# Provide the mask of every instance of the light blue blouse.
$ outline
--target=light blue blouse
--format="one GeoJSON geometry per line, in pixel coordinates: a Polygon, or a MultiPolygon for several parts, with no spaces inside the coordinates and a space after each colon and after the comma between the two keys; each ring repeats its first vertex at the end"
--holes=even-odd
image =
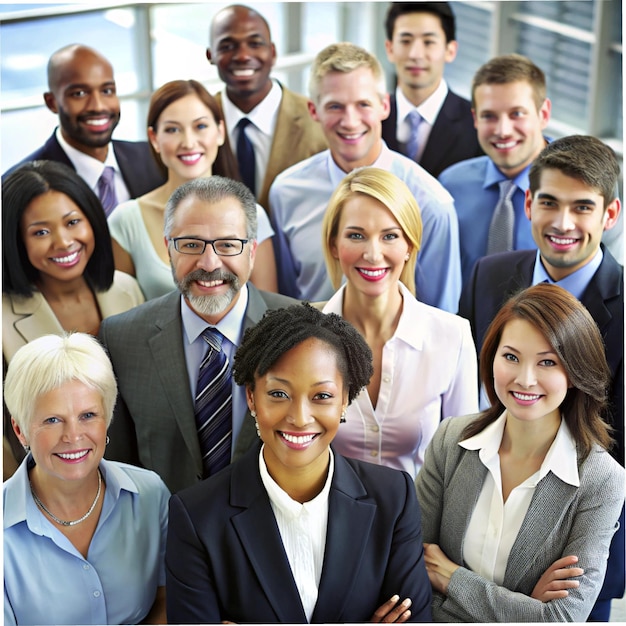
{"type": "Polygon", "coordinates": [[[169,491],[161,479],[153,472],[121,463],[101,460],[100,467],[106,487],[102,511],[85,560],[71,543],[38,509],[31,495],[28,478],[28,469],[34,462],[30,454],[3,487],[4,525],[4,624],[137,624],[147,615],[154,601],[157,587],[165,584],[164,558],[167,526],[169,491]]]}

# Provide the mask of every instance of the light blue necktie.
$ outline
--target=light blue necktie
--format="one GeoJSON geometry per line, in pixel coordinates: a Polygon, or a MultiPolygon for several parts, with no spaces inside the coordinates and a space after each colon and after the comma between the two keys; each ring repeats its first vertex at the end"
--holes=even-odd
{"type": "Polygon", "coordinates": [[[418,129],[423,119],[416,109],[413,109],[406,117],[409,123],[410,129],[410,135],[408,140],[405,145],[405,154],[410,158],[417,161],[418,150],[419,146],[418,139],[418,129]]]}
{"type": "Polygon", "coordinates": [[[516,189],[515,181],[507,179],[499,182],[500,192],[499,200],[494,210],[490,224],[488,236],[487,251],[487,255],[499,252],[509,251],[513,249],[513,234],[515,218],[512,200],[512,196],[516,189]]]}

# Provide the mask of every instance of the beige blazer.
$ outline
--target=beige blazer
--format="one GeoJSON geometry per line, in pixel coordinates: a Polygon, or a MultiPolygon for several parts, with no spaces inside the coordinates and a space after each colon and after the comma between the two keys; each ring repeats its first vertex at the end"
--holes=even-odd
{"type": "MultiPolygon", "coordinates": [[[[257,199],[259,204],[265,208],[267,212],[271,214],[271,208],[269,204],[269,189],[276,176],[289,167],[327,148],[327,143],[319,123],[313,120],[308,110],[308,98],[293,92],[281,85],[283,93],[279,110],[267,168],[261,189],[257,199]]],[[[217,93],[215,97],[221,110],[221,93],[217,93]]]]}
{"type": "MultiPolygon", "coordinates": [[[[37,292],[30,298],[2,293],[2,326],[3,334],[2,339],[4,360],[7,364],[19,348],[31,341],[46,334],[60,334],[64,331],[50,306],[41,293],[37,292]]],[[[112,315],[123,312],[145,301],[144,297],[134,277],[119,271],[115,271],[113,284],[108,291],[101,293],[96,293],[96,299],[103,319],[112,315]]]]}

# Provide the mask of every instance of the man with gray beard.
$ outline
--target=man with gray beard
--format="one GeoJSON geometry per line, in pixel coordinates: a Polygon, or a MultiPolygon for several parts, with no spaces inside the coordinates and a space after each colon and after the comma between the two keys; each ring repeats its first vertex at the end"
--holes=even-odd
{"type": "MultiPolygon", "coordinates": [[[[258,322],[266,310],[284,307],[297,301],[280,295],[258,291],[248,280],[255,261],[257,220],[255,199],[244,184],[214,175],[187,182],[175,190],[166,207],[164,229],[176,290],[120,315],[109,317],[101,326],[99,338],[108,351],[118,380],[119,394],[109,435],[107,458],[142,466],[158,473],[173,493],[212,474],[198,430],[204,429],[196,419],[195,401],[201,367],[210,348],[203,334],[207,331],[219,335],[228,376],[237,347],[245,330],[258,322]]],[[[225,413],[228,424],[229,458],[234,459],[246,450],[256,437],[253,420],[247,409],[244,389],[229,381],[232,390],[225,413]]]]}

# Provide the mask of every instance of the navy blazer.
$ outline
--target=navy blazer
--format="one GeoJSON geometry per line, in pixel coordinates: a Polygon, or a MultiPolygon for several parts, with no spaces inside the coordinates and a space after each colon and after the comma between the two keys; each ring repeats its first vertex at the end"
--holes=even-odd
{"type": "MultiPolygon", "coordinates": [[[[423,168],[436,177],[449,166],[460,161],[482,155],[483,153],[479,145],[472,115],[470,102],[449,91],[436,119],[419,163],[423,168]]],[[[382,131],[383,137],[389,148],[402,153],[404,148],[398,142],[396,137],[397,127],[397,107],[395,94],[390,94],[390,116],[382,122],[382,131]]]]}
{"type": "MultiPolygon", "coordinates": [[[[165,183],[166,178],[158,167],[150,151],[148,142],[142,141],[136,142],[112,140],[115,156],[125,183],[131,198],[136,198],[148,192],[165,183]]],[[[74,165],[58,142],[55,130],[43,146],[39,148],[12,167],[3,175],[3,179],[21,165],[29,161],[38,160],[49,160],[63,163],[74,169],[74,165]]]]}
{"type": "MultiPolygon", "coordinates": [[[[171,497],[166,555],[167,614],[169,623],[220,623],[223,619],[239,623],[306,623],[306,618],[270,502],[259,473],[259,445],[255,445],[239,460],[216,475],[171,497]]],[[[420,512],[411,478],[404,472],[343,457],[335,453],[335,469],[330,490],[326,544],[317,602],[311,619],[312,623],[368,622],[377,608],[395,594],[412,600],[410,621],[431,621],[431,588],[424,565],[420,512]]]]}

